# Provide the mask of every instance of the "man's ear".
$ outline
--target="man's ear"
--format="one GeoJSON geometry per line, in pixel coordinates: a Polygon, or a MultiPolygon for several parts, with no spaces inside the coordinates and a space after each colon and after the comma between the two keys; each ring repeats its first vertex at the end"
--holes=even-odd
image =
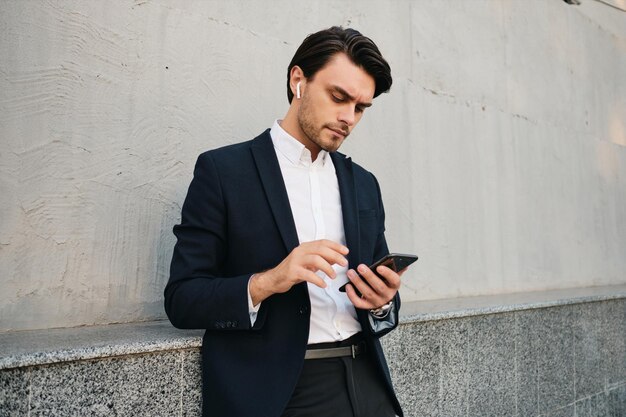
{"type": "Polygon", "coordinates": [[[299,66],[293,66],[290,72],[290,88],[294,97],[299,98],[301,97],[304,91],[306,84],[306,79],[304,76],[303,72],[299,66]],[[300,93],[298,96],[298,89],[300,93]],[[297,87],[300,83],[299,88],[297,87]]]}

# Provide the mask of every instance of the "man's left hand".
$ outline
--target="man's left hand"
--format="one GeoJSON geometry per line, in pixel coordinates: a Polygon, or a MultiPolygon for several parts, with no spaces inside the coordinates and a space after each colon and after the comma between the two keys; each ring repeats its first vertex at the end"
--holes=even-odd
{"type": "Polygon", "coordinates": [[[357,267],[358,273],[351,269],[347,273],[350,284],[346,286],[346,292],[350,300],[356,308],[367,310],[376,309],[386,304],[393,299],[401,284],[400,277],[406,269],[397,273],[385,266],[378,266],[376,272],[385,279],[384,280],[375,274],[370,268],[363,264],[357,267]],[[362,295],[360,298],[355,292],[354,288],[355,286],[362,295]]]}

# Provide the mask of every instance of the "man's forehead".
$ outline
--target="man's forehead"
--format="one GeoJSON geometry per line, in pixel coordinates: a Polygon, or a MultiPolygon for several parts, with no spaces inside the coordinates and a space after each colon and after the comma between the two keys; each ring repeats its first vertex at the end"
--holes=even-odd
{"type": "Polygon", "coordinates": [[[340,89],[342,93],[346,93],[350,96],[358,99],[361,101],[372,101],[375,88],[375,79],[361,67],[350,60],[348,56],[342,53],[337,53],[315,74],[315,78],[320,78],[329,88],[340,89]]]}

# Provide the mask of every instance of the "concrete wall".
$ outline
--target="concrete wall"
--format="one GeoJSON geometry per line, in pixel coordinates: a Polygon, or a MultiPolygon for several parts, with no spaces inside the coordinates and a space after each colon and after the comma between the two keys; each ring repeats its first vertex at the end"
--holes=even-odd
{"type": "Polygon", "coordinates": [[[306,34],[334,24],[356,27],[375,40],[392,65],[395,78],[393,92],[378,99],[343,149],[379,176],[388,212],[388,237],[392,251],[419,253],[421,260],[406,277],[402,293],[405,300],[433,299],[469,295],[626,283],[626,27],[622,12],[588,0],[575,7],[560,1],[278,1],[267,2],[231,1],[68,1],[30,2],[0,0],[0,221],[0,330],[45,328],[163,318],[162,297],[174,240],[170,228],[176,223],[197,154],[203,150],[250,138],[286,112],[286,65],[306,34]]]}

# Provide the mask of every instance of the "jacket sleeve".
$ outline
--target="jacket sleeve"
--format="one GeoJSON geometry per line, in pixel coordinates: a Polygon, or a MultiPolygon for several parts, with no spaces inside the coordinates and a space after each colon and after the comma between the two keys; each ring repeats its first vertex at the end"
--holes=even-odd
{"type": "MultiPolygon", "coordinates": [[[[173,228],[177,239],[172,258],[169,281],[165,289],[165,311],[174,327],[190,329],[205,329],[229,331],[251,329],[247,295],[248,282],[251,274],[224,277],[222,269],[228,243],[227,214],[218,172],[210,153],[204,153],[198,158],[191,183],[182,209],[181,222],[173,228]]],[[[254,328],[260,328],[264,322],[264,310],[262,306],[257,317],[254,328]]]]}

